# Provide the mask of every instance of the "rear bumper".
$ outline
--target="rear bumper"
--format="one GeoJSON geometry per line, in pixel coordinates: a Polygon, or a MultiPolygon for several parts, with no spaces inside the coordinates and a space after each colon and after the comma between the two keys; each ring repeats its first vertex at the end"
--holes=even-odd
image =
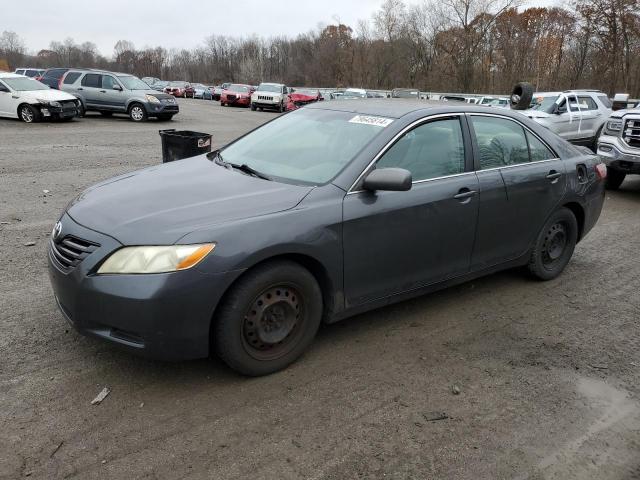
{"type": "Polygon", "coordinates": [[[64,270],[49,251],[48,265],[49,275],[56,303],[66,320],[81,334],[102,339],[138,355],[155,359],[172,361],[202,358],[209,355],[209,329],[213,313],[223,293],[237,276],[238,272],[228,272],[217,275],[203,273],[196,268],[174,273],[150,275],[96,275],[92,273],[102,260],[121,245],[112,238],[80,226],[65,214],[61,220],[63,227],[63,236],[72,235],[101,245],[72,270],[64,270]]]}

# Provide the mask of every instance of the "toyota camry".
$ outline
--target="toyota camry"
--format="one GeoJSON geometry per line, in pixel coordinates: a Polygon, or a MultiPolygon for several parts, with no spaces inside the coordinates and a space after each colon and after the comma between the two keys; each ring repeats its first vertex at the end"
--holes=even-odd
{"type": "Polygon", "coordinates": [[[137,353],[158,359],[179,360],[217,355],[236,371],[249,375],[267,374],[285,368],[308,348],[322,322],[330,322],[503,269],[523,266],[536,279],[549,280],[559,276],[572,257],[575,246],[595,225],[603,204],[606,169],[596,156],[569,143],[519,113],[473,106],[398,100],[318,102],[279,117],[212,153],[124,174],[89,188],[72,201],[54,227],[48,253],[50,276],[56,302],[67,320],[81,333],[97,337],[137,353]]]}

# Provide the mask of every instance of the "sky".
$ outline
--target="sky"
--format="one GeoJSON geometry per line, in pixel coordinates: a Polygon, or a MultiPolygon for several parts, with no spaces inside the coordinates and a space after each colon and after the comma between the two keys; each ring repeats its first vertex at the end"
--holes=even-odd
{"type": "MultiPolygon", "coordinates": [[[[14,31],[22,37],[31,53],[47,47],[52,39],[61,41],[70,36],[78,43],[89,41],[95,43],[102,55],[111,56],[116,41],[123,39],[132,41],[137,48],[160,45],[167,48],[192,48],[202,44],[205,38],[213,34],[243,37],[255,34],[264,37],[280,35],[295,36],[324,25],[339,21],[355,28],[359,19],[369,19],[380,6],[384,0],[313,0],[309,1],[259,0],[109,0],[98,2],[94,0],[21,0],[3,6],[0,16],[0,32],[5,30],[14,31]]],[[[559,4],[564,0],[530,0],[527,5],[544,6],[559,4]]],[[[420,0],[404,0],[408,5],[420,0]]]]}

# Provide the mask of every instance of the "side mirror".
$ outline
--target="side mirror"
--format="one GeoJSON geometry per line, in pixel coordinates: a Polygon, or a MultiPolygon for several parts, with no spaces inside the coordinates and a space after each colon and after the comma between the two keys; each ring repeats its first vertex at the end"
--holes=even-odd
{"type": "Polygon", "coordinates": [[[411,189],[412,185],[412,175],[408,170],[399,168],[382,168],[371,171],[365,178],[363,182],[363,187],[365,190],[374,191],[378,190],[383,191],[407,191],[411,189]]]}
{"type": "Polygon", "coordinates": [[[117,91],[121,91],[123,90],[121,86],[116,84],[112,86],[112,89],[117,91]]]}

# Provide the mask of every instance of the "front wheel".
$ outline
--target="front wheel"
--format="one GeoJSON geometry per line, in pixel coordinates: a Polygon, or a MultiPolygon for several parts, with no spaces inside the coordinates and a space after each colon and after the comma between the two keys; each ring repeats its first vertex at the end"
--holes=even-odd
{"type": "Polygon", "coordinates": [[[561,208],[551,215],[539,234],[532,252],[528,266],[530,273],[539,280],[551,280],[560,275],[570,260],[572,256],[578,237],[578,224],[575,216],[572,211],[566,208],[561,208]]]}
{"type": "Polygon", "coordinates": [[[135,122],[142,122],[147,120],[147,113],[143,105],[135,103],[136,104],[131,105],[129,109],[129,118],[135,122]]]}
{"type": "Polygon", "coordinates": [[[605,182],[605,187],[610,190],[617,190],[621,185],[626,177],[626,173],[620,171],[609,167],[607,169],[607,176],[605,182]]]}
{"type": "Polygon", "coordinates": [[[18,115],[21,120],[26,123],[32,123],[39,122],[41,118],[40,112],[34,107],[30,105],[26,104],[20,106],[18,110],[18,115]]]}
{"type": "Polygon", "coordinates": [[[257,109],[256,105],[252,103],[251,102],[250,109],[251,107],[251,111],[256,111],[257,109]]]}
{"type": "Polygon", "coordinates": [[[241,277],[227,294],[215,317],[212,329],[212,341],[217,355],[233,369],[245,375],[256,376],[269,374],[285,368],[299,357],[311,343],[319,327],[323,308],[321,291],[313,275],[299,264],[289,261],[273,261],[254,268],[241,277]]]}

